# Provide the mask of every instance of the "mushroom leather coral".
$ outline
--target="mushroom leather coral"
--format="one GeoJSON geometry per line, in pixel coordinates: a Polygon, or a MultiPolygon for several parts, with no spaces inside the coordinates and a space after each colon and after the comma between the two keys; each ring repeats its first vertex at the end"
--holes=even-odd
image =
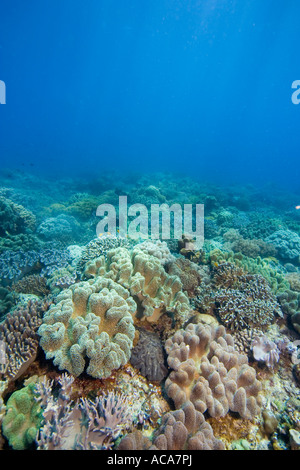
{"type": "Polygon", "coordinates": [[[180,408],[186,401],[191,401],[197,410],[203,413],[207,410],[211,417],[224,417],[228,411],[238,412],[241,417],[247,419],[253,419],[260,410],[259,406],[261,385],[257,379],[255,370],[249,366],[247,356],[236,351],[234,347],[234,342],[232,336],[228,334],[223,326],[216,327],[212,325],[190,324],[184,329],[179,330],[170,338],[166,342],[165,346],[168,356],[168,363],[172,371],[166,381],[165,385],[167,394],[174,402],[176,409],[180,408]]]}
{"type": "Polygon", "coordinates": [[[113,370],[123,365],[129,360],[135,334],[135,329],[133,323],[133,315],[136,309],[136,305],[126,289],[110,279],[104,279],[100,277],[93,280],[80,282],[63,291],[58,295],[56,305],[52,306],[44,316],[43,322],[38,331],[41,337],[40,343],[46,354],[47,359],[54,358],[53,362],[62,370],[66,369],[70,373],[76,376],[80,375],[85,369],[88,374],[96,378],[102,378],[109,377],[113,370]]]}

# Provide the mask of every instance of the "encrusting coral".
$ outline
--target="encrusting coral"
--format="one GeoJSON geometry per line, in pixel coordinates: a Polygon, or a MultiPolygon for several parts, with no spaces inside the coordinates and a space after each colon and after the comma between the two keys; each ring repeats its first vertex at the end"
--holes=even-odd
{"type": "Polygon", "coordinates": [[[174,402],[176,409],[180,408],[186,401],[191,401],[197,410],[203,413],[207,410],[211,417],[224,417],[229,410],[239,413],[243,419],[251,419],[258,415],[259,408],[261,385],[257,379],[255,370],[249,366],[247,356],[235,351],[233,338],[228,334],[223,326],[216,327],[211,325],[190,324],[184,329],[179,330],[170,338],[166,341],[165,348],[168,354],[168,363],[172,371],[166,381],[165,386],[167,394],[174,402]]]}

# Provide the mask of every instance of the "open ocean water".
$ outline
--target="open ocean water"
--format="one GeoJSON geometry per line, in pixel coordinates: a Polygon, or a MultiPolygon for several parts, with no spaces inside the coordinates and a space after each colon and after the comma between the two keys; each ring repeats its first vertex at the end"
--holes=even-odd
{"type": "Polygon", "coordinates": [[[156,463],[181,463],[189,467],[197,462],[199,450],[300,450],[300,145],[299,141],[300,107],[299,29],[300,3],[296,0],[149,0],[30,1],[11,0],[0,8],[0,450],[110,450],[103,458],[108,464],[141,465],[148,454],[156,463]]]}

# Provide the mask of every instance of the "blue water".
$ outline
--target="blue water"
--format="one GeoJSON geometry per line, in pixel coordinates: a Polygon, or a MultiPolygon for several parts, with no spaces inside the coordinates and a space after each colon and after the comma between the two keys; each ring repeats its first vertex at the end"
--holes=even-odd
{"type": "Polygon", "coordinates": [[[11,0],[0,6],[0,79],[6,83],[6,105],[0,106],[0,155],[2,168],[19,169],[53,176],[100,175],[106,170],[150,172],[172,171],[216,182],[251,182],[256,184],[274,182],[284,188],[299,187],[299,152],[300,106],[292,103],[292,82],[300,79],[299,53],[300,41],[300,2],[296,0],[126,0],[62,0],[33,0],[29,2],[11,0]]]}

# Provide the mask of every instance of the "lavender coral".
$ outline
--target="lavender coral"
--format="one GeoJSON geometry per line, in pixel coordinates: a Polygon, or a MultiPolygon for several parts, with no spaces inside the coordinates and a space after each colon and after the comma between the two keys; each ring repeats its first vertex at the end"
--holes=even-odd
{"type": "Polygon", "coordinates": [[[167,394],[174,402],[176,409],[180,408],[186,401],[191,401],[197,410],[203,413],[207,411],[213,417],[223,417],[230,410],[236,412],[245,419],[253,419],[259,412],[259,393],[261,389],[261,385],[256,376],[255,370],[249,366],[247,356],[239,353],[235,350],[233,338],[225,330],[223,326],[214,327],[210,325],[190,324],[184,329],[179,330],[170,338],[166,341],[165,348],[168,354],[168,364],[173,369],[166,381],[165,385],[167,394]]]}
{"type": "Polygon", "coordinates": [[[161,423],[159,427],[150,438],[146,438],[140,431],[133,432],[125,436],[121,441],[117,450],[141,450],[145,449],[154,450],[166,450],[170,451],[179,450],[223,450],[224,446],[222,442],[215,437],[210,424],[205,421],[203,414],[196,410],[194,405],[190,401],[183,405],[181,409],[169,412],[163,415],[161,423]]]}
{"type": "Polygon", "coordinates": [[[36,401],[40,404],[42,412],[42,424],[37,438],[38,450],[92,450],[111,449],[115,440],[131,423],[132,419],[126,398],[111,392],[106,395],[96,397],[94,401],[86,399],[77,400],[75,403],[70,399],[74,378],[64,373],[59,379],[60,387],[56,399],[53,394],[53,382],[46,379],[36,385],[35,396],[36,394],[36,401]]]}
{"type": "Polygon", "coordinates": [[[280,355],[280,351],[277,346],[276,343],[268,339],[266,336],[262,335],[263,336],[257,336],[252,340],[251,347],[253,354],[255,360],[263,362],[270,368],[274,368],[274,367],[279,360],[280,355]]]}

